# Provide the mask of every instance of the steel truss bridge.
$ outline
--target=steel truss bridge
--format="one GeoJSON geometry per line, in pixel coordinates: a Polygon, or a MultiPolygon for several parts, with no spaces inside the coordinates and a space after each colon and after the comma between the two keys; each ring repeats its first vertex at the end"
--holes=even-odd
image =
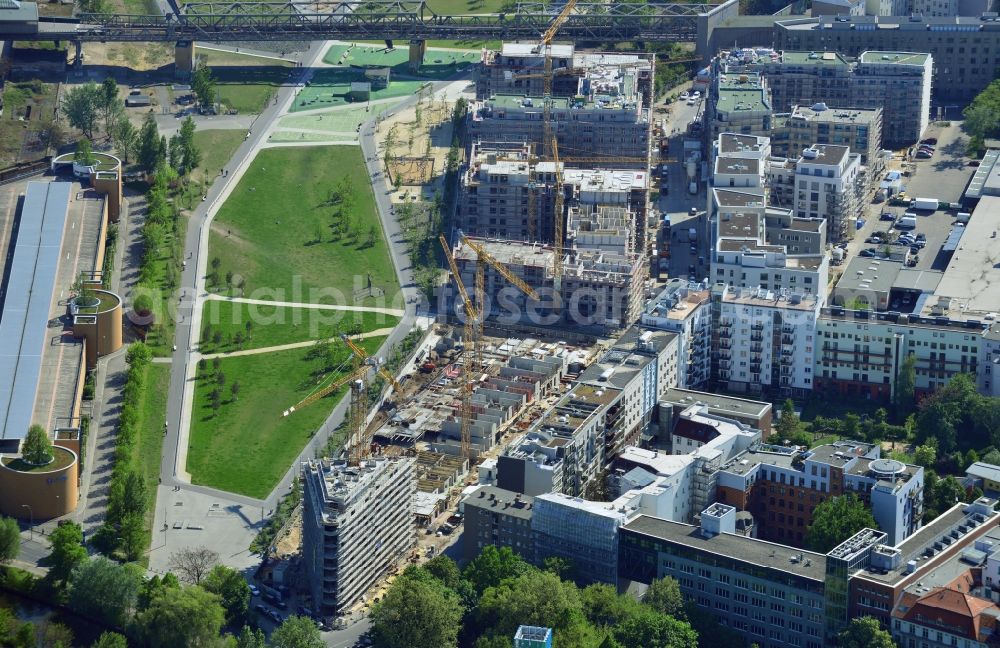
{"type": "MultiPolygon", "coordinates": [[[[0,9],[0,39],[33,40],[67,40],[76,42],[305,41],[335,39],[352,40],[530,40],[540,38],[558,14],[561,5],[527,1],[516,4],[510,12],[476,15],[437,15],[421,0],[349,0],[342,2],[194,2],[179,7],[171,0],[173,11],[162,15],[130,15],[78,14],[74,19],[40,17],[37,32],[27,33],[23,26],[12,32],[0,9]]],[[[610,1],[579,3],[558,30],[561,41],[695,41],[699,31],[699,22],[724,5],[716,3],[635,4],[610,1]]]]}

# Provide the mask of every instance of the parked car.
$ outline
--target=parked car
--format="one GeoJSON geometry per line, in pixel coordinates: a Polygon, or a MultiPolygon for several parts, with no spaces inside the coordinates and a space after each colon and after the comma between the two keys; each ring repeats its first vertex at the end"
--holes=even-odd
{"type": "Polygon", "coordinates": [[[980,161],[978,160],[971,160],[968,162],[968,166],[973,167],[979,167],[980,165],[980,161]]]}
{"type": "Polygon", "coordinates": [[[687,91],[683,91],[680,95],[680,99],[683,100],[687,100],[689,97],[689,92],[687,91]]]}
{"type": "Polygon", "coordinates": [[[870,249],[865,249],[860,252],[858,256],[869,258],[876,256],[876,250],[868,248],[870,249]]]}
{"type": "Polygon", "coordinates": [[[693,98],[688,98],[686,102],[686,105],[690,106],[694,106],[696,102],[697,101],[693,98]]]}
{"type": "Polygon", "coordinates": [[[915,245],[911,245],[910,248],[910,253],[916,255],[919,253],[920,249],[921,248],[915,245]]]}
{"type": "Polygon", "coordinates": [[[880,220],[883,221],[893,221],[895,220],[895,216],[893,213],[889,212],[883,212],[880,216],[880,220]]]}
{"type": "Polygon", "coordinates": [[[252,584],[249,584],[249,589],[251,593],[252,596],[259,596],[260,592],[259,588],[252,584]]]}
{"type": "Polygon", "coordinates": [[[696,90],[692,93],[692,95],[691,96],[696,99],[700,98],[701,95],[700,91],[696,90]]]}
{"type": "Polygon", "coordinates": [[[919,142],[922,144],[936,145],[938,142],[937,138],[926,138],[922,140],[919,142]]]}
{"type": "Polygon", "coordinates": [[[916,240],[919,241],[926,241],[926,234],[922,233],[917,233],[916,236],[916,240]]]}
{"type": "Polygon", "coordinates": [[[924,151],[918,151],[915,157],[919,159],[930,159],[932,156],[932,154],[928,152],[924,151]]]}
{"type": "Polygon", "coordinates": [[[880,244],[884,241],[878,236],[869,236],[865,241],[866,243],[879,244],[880,244]]]}
{"type": "Polygon", "coordinates": [[[260,613],[265,615],[269,615],[268,608],[262,604],[256,604],[254,607],[255,610],[260,613]]]}

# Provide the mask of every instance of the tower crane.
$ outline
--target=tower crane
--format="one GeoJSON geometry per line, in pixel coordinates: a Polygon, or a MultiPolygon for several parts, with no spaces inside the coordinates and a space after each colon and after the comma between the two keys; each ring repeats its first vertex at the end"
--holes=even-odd
{"type": "Polygon", "coordinates": [[[563,177],[561,173],[557,139],[553,137],[551,143],[555,168],[556,183],[555,188],[554,227],[554,262],[553,266],[554,280],[554,286],[556,293],[561,295],[563,240],[564,235],[563,212],[563,177]]]}
{"type": "Polygon", "coordinates": [[[533,300],[540,301],[541,297],[532,287],[515,275],[502,263],[489,254],[480,244],[473,241],[463,235],[461,238],[462,242],[475,252],[479,260],[488,264],[493,268],[512,284],[533,300]]]}
{"type": "MultiPolygon", "coordinates": [[[[463,299],[465,308],[464,339],[468,353],[463,368],[463,378],[460,416],[461,434],[460,439],[462,456],[472,461],[471,440],[472,408],[471,402],[474,384],[478,377],[481,364],[480,351],[481,324],[479,320],[479,313],[464,285],[450,247],[444,235],[439,235],[439,241],[444,252],[457,288],[463,299]]],[[[476,278],[477,288],[477,296],[480,300],[484,299],[484,293],[479,292],[478,287],[482,282],[483,271],[482,262],[477,262],[476,278]]]]}

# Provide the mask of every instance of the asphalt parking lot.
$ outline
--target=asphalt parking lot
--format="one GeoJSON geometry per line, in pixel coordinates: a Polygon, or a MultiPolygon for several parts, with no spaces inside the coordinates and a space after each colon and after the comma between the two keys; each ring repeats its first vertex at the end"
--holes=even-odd
{"type": "MultiPolygon", "coordinates": [[[[969,166],[965,153],[967,138],[961,131],[959,122],[951,122],[951,126],[943,127],[932,125],[925,134],[924,138],[938,138],[935,154],[931,159],[913,161],[915,171],[904,179],[905,192],[911,197],[927,197],[949,202],[958,202],[976,168],[969,166]]],[[[917,225],[912,234],[923,233],[927,238],[926,247],[920,251],[916,268],[924,270],[944,270],[951,256],[941,253],[941,249],[955,222],[955,211],[940,210],[933,213],[914,211],[917,217],[917,225]]],[[[878,218],[883,211],[892,212],[897,218],[909,210],[901,206],[893,206],[886,202],[876,203],[872,202],[868,205],[866,223],[849,244],[844,266],[862,249],[881,246],[865,242],[873,233],[886,230],[889,223],[878,218]]]]}

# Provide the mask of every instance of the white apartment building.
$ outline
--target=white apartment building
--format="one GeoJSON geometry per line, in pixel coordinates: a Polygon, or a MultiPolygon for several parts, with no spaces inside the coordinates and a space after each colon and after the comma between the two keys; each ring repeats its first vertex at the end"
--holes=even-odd
{"type": "Polygon", "coordinates": [[[865,0],[865,14],[872,16],[906,16],[909,12],[909,4],[908,0],[865,0]]]}
{"type": "Polygon", "coordinates": [[[855,228],[855,222],[862,214],[864,207],[864,185],[861,170],[860,155],[851,153],[848,146],[817,144],[803,151],[795,169],[795,199],[793,208],[797,216],[826,219],[828,223],[827,230],[832,240],[841,240],[850,236],[855,228]]]}
{"type": "Polygon", "coordinates": [[[832,307],[823,309],[816,326],[815,365],[816,388],[826,393],[859,396],[875,399],[889,399],[893,395],[898,377],[907,355],[914,354],[916,387],[918,394],[930,393],[943,386],[957,373],[970,373],[980,375],[983,349],[983,329],[981,324],[938,318],[900,315],[896,313],[875,313],[832,307]]]}
{"type": "Polygon", "coordinates": [[[671,279],[661,293],[647,304],[641,316],[640,322],[643,326],[671,332],[677,334],[678,387],[687,389],[705,387],[710,379],[711,364],[712,316],[710,307],[711,299],[710,291],[703,285],[690,283],[682,279],[671,279]]]}
{"type": "Polygon", "coordinates": [[[647,330],[634,326],[621,337],[618,342],[585,371],[571,390],[531,426],[522,438],[513,442],[497,463],[497,485],[501,488],[534,496],[550,492],[561,492],[576,496],[582,494],[586,484],[607,468],[607,463],[626,446],[638,443],[640,434],[649,423],[659,397],[677,384],[677,336],[667,331],[647,330]]]}
{"type": "Polygon", "coordinates": [[[317,610],[324,614],[337,613],[351,606],[416,543],[415,513],[416,481],[414,474],[414,459],[377,457],[361,461],[360,466],[350,466],[344,461],[317,460],[302,463],[303,491],[303,560],[306,580],[317,610]]]}
{"type": "Polygon", "coordinates": [[[813,354],[816,319],[819,313],[820,302],[815,295],[760,288],[734,288],[717,283],[713,290],[713,312],[717,314],[713,336],[713,377],[718,385],[729,391],[754,394],[766,392],[800,397],[813,389],[813,354]]]}

